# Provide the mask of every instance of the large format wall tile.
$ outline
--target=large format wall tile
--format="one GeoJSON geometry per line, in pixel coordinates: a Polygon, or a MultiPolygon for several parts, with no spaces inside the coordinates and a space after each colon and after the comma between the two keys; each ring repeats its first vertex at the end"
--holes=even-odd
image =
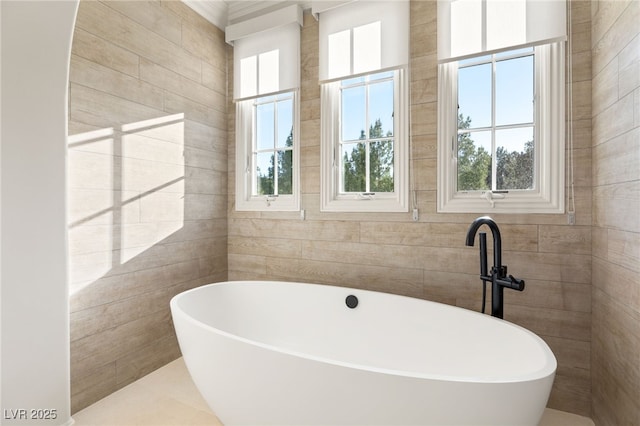
{"type": "Polygon", "coordinates": [[[599,1],[592,3],[593,109],[593,227],[592,342],[592,416],[597,424],[608,425],[637,424],[640,418],[640,144],[640,123],[638,119],[640,86],[640,3],[636,1],[599,1]]]}
{"type": "Polygon", "coordinates": [[[227,199],[226,46],[223,33],[180,2],[81,1],[73,41],[70,72],[69,209],[72,411],[77,411],[180,356],[169,312],[169,300],[176,294],[192,287],[227,278],[227,199]]]}

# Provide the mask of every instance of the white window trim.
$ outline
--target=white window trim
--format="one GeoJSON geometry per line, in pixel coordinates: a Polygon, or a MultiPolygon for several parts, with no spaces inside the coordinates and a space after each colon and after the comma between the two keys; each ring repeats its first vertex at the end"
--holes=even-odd
{"type": "Polygon", "coordinates": [[[406,68],[396,69],[395,88],[394,93],[396,105],[394,109],[394,130],[396,143],[394,147],[394,193],[369,195],[355,194],[343,195],[339,194],[340,170],[339,164],[341,160],[338,149],[340,125],[340,101],[339,97],[340,81],[330,82],[321,84],[321,212],[407,212],[409,208],[409,145],[408,141],[409,135],[408,81],[406,68]]]}
{"type": "Polygon", "coordinates": [[[299,101],[299,94],[297,90],[293,92],[293,142],[292,157],[293,161],[292,180],[292,194],[275,196],[263,195],[256,196],[252,195],[253,179],[252,155],[255,131],[254,116],[254,99],[236,102],[236,184],[235,205],[236,211],[300,211],[300,153],[299,132],[300,124],[299,101]]]}
{"type": "Polygon", "coordinates": [[[535,107],[536,123],[534,136],[536,143],[535,147],[536,175],[534,179],[537,188],[530,191],[511,191],[506,194],[488,191],[457,192],[457,171],[455,159],[457,155],[457,63],[453,62],[440,64],[438,74],[439,85],[438,92],[438,178],[437,211],[443,213],[540,213],[561,214],[565,213],[565,177],[564,173],[565,139],[565,87],[564,82],[565,66],[565,56],[564,41],[535,47],[535,107]]]}

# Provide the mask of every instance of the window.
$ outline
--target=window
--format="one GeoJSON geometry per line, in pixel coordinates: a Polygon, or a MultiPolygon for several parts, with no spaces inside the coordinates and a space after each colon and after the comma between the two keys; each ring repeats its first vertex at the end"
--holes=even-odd
{"type": "Polygon", "coordinates": [[[241,124],[244,129],[251,129],[250,133],[239,139],[237,158],[237,172],[240,177],[237,181],[238,185],[237,194],[247,194],[236,203],[241,210],[260,210],[272,208],[274,210],[299,210],[298,191],[299,179],[298,174],[299,166],[297,126],[297,92],[287,92],[276,95],[262,97],[240,102],[237,108],[239,116],[251,124],[241,124]]]}
{"type": "Polygon", "coordinates": [[[234,99],[236,106],[236,209],[255,211],[268,210],[291,211],[300,209],[299,184],[299,119],[298,92],[300,80],[299,73],[300,27],[302,20],[302,11],[299,5],[292,5],[253,19],[229,26],[226,31],[227,41],[234,41],[234,99]]]}
{"type": "Polygon", "coordinates": [[[535,173],[534,108],[534,56],[533,47],[519,51],[496,54],[459,62],[458,67],[458,125],[456,163],[458,191],[506,191],[533,190],[538,177],[535,173]]]}
{"type": "Polygon", "coordinates": [[[564,207],[564,77],[562,45],[547,45],[529,49],[511,51],[440,65],[440,74],[439,147],[438,211],[443,212],[564,213],[564,207]]]}
{"type": "Polygon", "coordinates": [[[439,80],[438,97],[438,182],[437,204],[439,212],[508,213],[564,213],[564,40],[564,2],[537,2],[529,0],[514,1],[506,10],[496,0],[482,0],[478,2],[445,1],[438,4],[439,80]],[[536,32],[536,38],[530,38],[530,32],[506,31],[503,21],[527,23],[527,27],[537,28],[536,19],[550,12],[546,7],[551,7],[561,18],[551,33],[536,32]],[[463,37],[453,33],[456,28],[470,37],[463,37]]]}
{"type": "Polygon", "coordinates": [[[322,149],[324,185],[322,209],[326,211],[407,211],[407,175],[408,153],[406,111],[402,105],[406,98],[404,91],[403,70],[396,70],[341,80],[323,85],[322,98],[323,128],[322,149]]]}
{"type": "MultiPolygon", "coordinates": [[[[381,1],[377,2],[357,2],[327,10],[321,9],[319,39],[320,48],[319,71],[321,86],[321,211],[408,212],[408,94],[406,73],[409,55],[408,51],[409,1],[381,1]]],[[[327,6],[322,2],[314,2],[313,8],[327,6]]]]}
{"type": "Polygon", "coordinates": [[[348,194],[372,194],[381,193],[388,194],[394,192],[394,148],[395,144],[394,127],[394,73],[375,74],[341,81],[340,94],[340,126],[338,144],[340,148],[338,152],[340,178],[338,191],[341,195],[348,194]]]}

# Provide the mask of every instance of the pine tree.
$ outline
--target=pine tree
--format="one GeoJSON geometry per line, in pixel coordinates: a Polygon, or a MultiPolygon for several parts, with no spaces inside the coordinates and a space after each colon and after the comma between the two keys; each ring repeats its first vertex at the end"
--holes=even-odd
{"type": "MultiPolygon", "coordinates": [[[[394,192],[393,167],[394,162],[393,139],[385,140],[381,119],[377,119],[370,127],[369,132],[369,139],[380,139],[380,140],[369,142],[369,161],[370,181],[369,190],[372,192],[394,192]]],[[[353,148],[350,153],[345,152],[343,156],[343,170],[344,192],[366,192],[366,142],[358,142],[353,148]]],[[[360,140],[366,140],[365,130],[361,130],[360,140]]],[[[386,138],[392,136],[392,132],[387,132],[386,138]]]]}
{"type": "MultiPolygon", "coordinates": [[[[287,195],[293,193],[292,182],[293,163],[292,150],[279,150],[275,151],[275,155],[271,155],[269,167],[266,174],[261,174],[259,169],[257,170],[258,178],[258,193],[261,195],[267,195],[274,194],[275,190],[275,185],[274,181],[275,173],[275,168],[274,164],[276,156],[278,160],[278,195],[287,195]]],[[[285,146],[289,148],[293,146],[293,128],[292,128],[285,142],[285,146]]]]}
{"type": "Polygon", "coordinates": [[[498,190],[521,189],[533,189],[534,157],[534,141],[532,140],[525,143],[524,152],[519,152],[515,151],[509,152],[503,147],[498,147],[496,151],[497,163],[497,168],[496,177],[498,190]]]}
{"type": "MultiPolygon", "coordinates": [[[[491,189],[491,154],[485,150],[482,146],[476,147],[470,133],[462,133],[458,135],[458,155],[457,159],[458,175],[458,191],[486,190],[491,189]]],[[[470,117],[464,119],[462,114],[458,115],[458,129],[469,129],[471,121],[470,117]]]]}
{"type": "MultiPolygon", "coordinates": [[[[492,163],[491,153],[487,152],[482,146],[477,147],[470,133],[461,133],[458,137],[458,156],[457,160],[458,170],[458,191],[478,191],[491,189],[492,163]]],[[[534,161],[534,140],[526,141],[523,153],[515,151],[510,152],[500,145],[496,150],[496,190],[533,189],[534,161]]],[[[467,116],[466,120],[461,113],[458,117],[458,128],[462,130],[470,128],[471,118],[467,116]]]]}

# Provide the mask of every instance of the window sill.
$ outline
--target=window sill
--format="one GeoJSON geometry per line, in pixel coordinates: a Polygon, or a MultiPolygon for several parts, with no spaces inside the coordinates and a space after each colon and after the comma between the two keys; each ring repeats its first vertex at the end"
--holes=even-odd
{"type": "Polygon", "coordinates": [[[333,199],[325,199],[323,196],[321,207],[321,212],[372,212],[376,213],[397,212],[407,212],[409,211],[406,197],[402,197],[370,199],[360,199],[355,195],[351,197],[347,196],[333,199]]]}
{"type": "Polygon", "coordinates": [[[285,197],[281,196],[276,199],[267,199],[267,197],[253,197],[248,200],[236,200],[235,207],[236,211],[300,211],[300,205],[298,197],[285,197]]]}
{"type": "Polygon", "coordinates": [[[549,196],[544,196],[538,193],[528,194],[511,194],[501,199],[494,198],[490,201],[479,193],[467,193],[455,195],[449,198],[445,197],[438,197],[437,213],[488,213],[486,212],[505,214],[565,214],[564,200],[560,193],[549,196]]]}

